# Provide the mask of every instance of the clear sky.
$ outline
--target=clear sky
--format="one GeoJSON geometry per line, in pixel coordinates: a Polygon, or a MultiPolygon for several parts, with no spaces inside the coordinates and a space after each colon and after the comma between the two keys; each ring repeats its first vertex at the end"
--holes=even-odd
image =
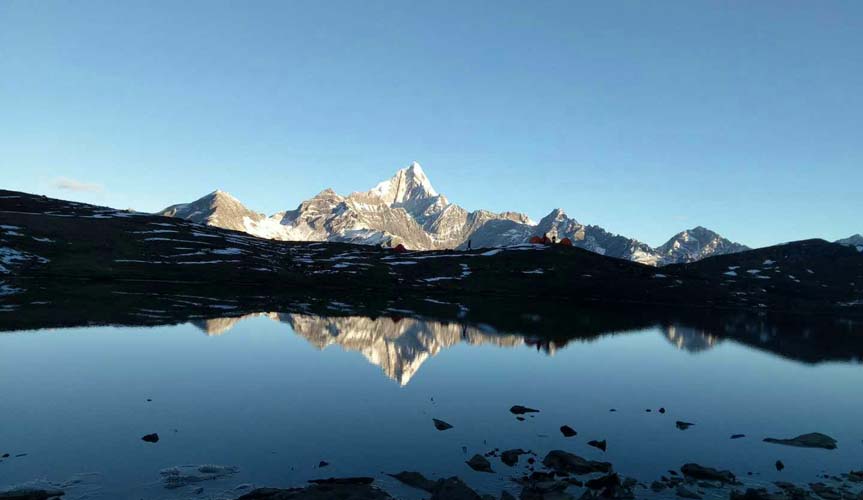
{"type": "Polygon", "coordinates": [[[440,192],[469,209],[518,210],[536,219],[561,206],[571,217],[656,245],[682,229],[702,224],[742,243],[757,246],[810,237],[835,239],[863,231],[863,1],[664,1],[660,2],[388,1],[43,1],[0,1],[0,187],[147,211],[196,198],[221,187],[255,210],[270,213],[290,208],[328,186],[342,193],[368,189],[416,159],[440,192]]]}

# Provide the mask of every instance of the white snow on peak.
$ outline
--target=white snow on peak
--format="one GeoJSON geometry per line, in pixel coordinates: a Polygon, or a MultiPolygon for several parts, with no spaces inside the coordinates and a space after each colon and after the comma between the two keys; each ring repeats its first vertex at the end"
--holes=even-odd
{"type": "Polygon", "coordinates": [[[438,195],[419,163],[414,160],[408,167],[398,170],[393,177],[380,183],[373,188],[369,193],[379,197],[389,204],[403,203],[413,199],[434,197],[438,195]]]}

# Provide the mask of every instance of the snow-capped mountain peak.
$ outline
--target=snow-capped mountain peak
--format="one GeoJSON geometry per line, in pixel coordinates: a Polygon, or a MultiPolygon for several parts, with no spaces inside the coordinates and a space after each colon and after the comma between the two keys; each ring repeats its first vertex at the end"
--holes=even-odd
{"type": "Polygon", "coordinates": [[[698,226],[694,228],[685,230],[675,235],[664,244],[656,249],[662,264],[693,262],[711,256],[738,252],[748,250],[746,246],[730,241],[713,231],[702,226],[698,226]]]}
{"type": "Polygon", "coordinates": [[[279,212],[268,217],[250,210],[228,193],[217,190],[191,203],[174,205],[161,211],[160,215],[183,218],[194,222],[242,231],[258,237],[290,241],[331,241],[390,246],[404,244],[408,249],[423,250],[494,247],[525,243],[533,236],[546,236],[559,240],[568,239],[574,246],[605,255],[653,265],[697,260],[711,255],[746,250],[745,246],[731,242],[701,226],[680,233],[663,246],[656,249],[634,239],[611,233],[599,226],[585,225],[567,216],[563,209],[556,208],[536,223],[523,214],[515,212],[497,213],[485,210],[468,211],[437,192],[419,163],[413,162],[370,190],[343,196],[328,188],[290,210],[279,212]]]}
{"type": "Polygon", "coordinates": [[[190,203],[171,205],[158,214],[174,217],[179,217],[194,222],[237,230],[245,230],[244,219],[258,220],[263,219],[263,215],[250,210],[237,199],[225,191],[218,189],[190,203]]]}
{"type": "Polygon", "coordinates": [[[377,196],[390,205],[402,204],[412,201],[429,199],[438,196],[438,194],[418,162],[414,161],[407,167],[398,170],[393,177],[378,184],[367,193],[377,196]]]}
{"type": "Polygon", "coordinates": [[[836,241],[836,243],[856,248],[858,251],[863,252],[863,235],[858,233],[851,236],[847,238],[841,239],[836,241]]]}

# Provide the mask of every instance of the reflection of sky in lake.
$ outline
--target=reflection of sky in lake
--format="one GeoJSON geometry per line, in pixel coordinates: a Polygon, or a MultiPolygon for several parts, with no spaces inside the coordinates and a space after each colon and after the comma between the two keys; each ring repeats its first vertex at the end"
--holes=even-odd
{"type": "MultiPolygon", "coordinates": [[[[228,480],[201,484],[210,495],[244,482],[266,487],[296,485],[309,478],[417,470],[434,477],[457,474],[484,492],[498,493],[515,471],[492,459],[497,476],[472,472],[462,462],[475,452],[520,447],[541,453],[560,447],[586,457],[611,461],[618,471],[647,482],[689,461],[732,470],[745,478],[747,470],[758,474],[752,480],[812,480],[819,471],[838,473],[860,468],[863,455],[863,398],[859,397],[863,371],[859,364],[800,364],[729,341],[715,342],[706,331],[654,329],[570,343],[547,354],[516,336],[495,337],[461,325],[366,319],[351,324],[309,316],[282,317],[279,322],[260,315],[229,325],[205,324],[150,328],[95,328],[0,334],[0,453],[29,454],[0,462],[0,488],[39,478],[61,481],[81,472],[99,472],[100,498],[176,498],[190,495],[190,489],[163,490],[158,483],[160,469],[179,464],[210,463],[240,466],[241,472],[228,480]],[[760,442],[766,436],[788,437],[814,431],[827,433],[840,441],[836,451],[788,448],[760,442]],[[515,403],[540,408],[542,413],[518,423],[507,409],[515,403]],[[430,422],[433,416],[454,424],[453,430],[438,433],[430,422]],[[579,436],[564,440],[557,428],[564,423],[576,428],[579,436]],[[589,439],[608,439],[607,454],[586,445],[589,439]],[[158,432],[163,439],[153,446],[138,439],[148,432],[158,432]],[[673,427],[677,419],[697,423],[685,432],[673,427]],[[781,474],[772,468],[778,458],[788,466],[781,474]],[[321,459],[333,464],[324,470],[315,468],[321,459]],[[747,439],[729,440],[734,433],[746,433],[747,439]],[[670,411],[664,415],[655,412],[661,405],[670,411]]],[[[411,495],[384,479],[386,488],[411,495]]]]}

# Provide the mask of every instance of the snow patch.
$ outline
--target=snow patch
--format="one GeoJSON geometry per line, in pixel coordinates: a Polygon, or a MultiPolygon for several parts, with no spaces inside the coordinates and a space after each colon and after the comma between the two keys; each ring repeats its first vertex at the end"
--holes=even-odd
{"type": "Polygon", "coordinates": [[[243,250],[236,248],[230,247],[228,248],[211,250],[211,253],[221,255],[238,255],[243,253],[243,250]]]}

